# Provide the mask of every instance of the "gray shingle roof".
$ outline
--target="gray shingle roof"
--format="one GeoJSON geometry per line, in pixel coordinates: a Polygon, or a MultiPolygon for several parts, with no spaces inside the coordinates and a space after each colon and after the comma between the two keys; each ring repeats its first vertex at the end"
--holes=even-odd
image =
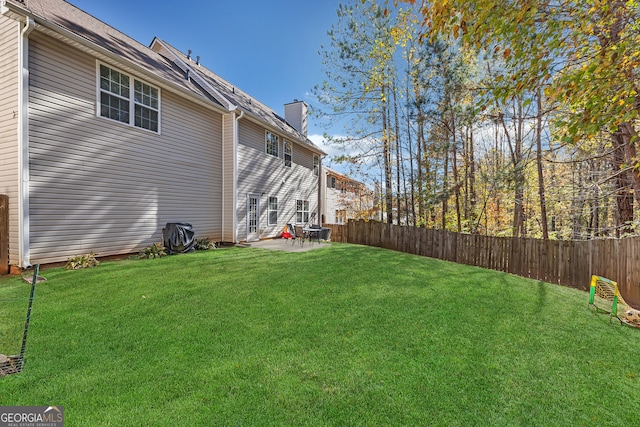
{"type": "MultiPolygon", "coordinates": [[[[28,11],[35,18],[36,23],[55,29],[59,27],[71,32],[90,43],[96,45],[129,62],[157,77],[217,104],[228,107],[227,103],[221,102],[206,89],[186,78],[184,71],[172,61],[100,20],[63,0],[7,0],[8,3],[28,11]]],[[[271,109],[250,96],[205,67],[189,61],[186,55],[174,48],[168,43],[161,41],[168,50],[186,63],[231,103],[265,124],[280,131],[287,136],[309,146],[319,153],[323,152],[305,136],[297,131],[271,109]]]]}
{"type": "Polygon", "coordinates": [[[27,10],[33,15],[36,23],[52,28],[54,31],[60,27],[78,36],[88,42],[104,49],[138,67],[146,70],[160,79],[164,80],[171,84],[176,85],[201,97],[210,98],[201,88],[185,79],[181,71],[171,63],[148,47],[131,38],[107,24],[65,1],[61,0],[27,0],[23,3],[17,0],[9,0],[7,1],[27,10]]]}
{"type": "Polygon", "coordinates": [[[196,71],[214,88],[232,103],[246,112],[252,115],[264,123],[292,138],[311,146],[317,151],[322,153],[323,152],[305,136],[295,129],[280,116],[267,106],[249,95],[240,89],[205,67],[201,65],[197,65],[193,60],[189,60],[187,56],[163,40],[156,39],[165,47],[196,71]]]}

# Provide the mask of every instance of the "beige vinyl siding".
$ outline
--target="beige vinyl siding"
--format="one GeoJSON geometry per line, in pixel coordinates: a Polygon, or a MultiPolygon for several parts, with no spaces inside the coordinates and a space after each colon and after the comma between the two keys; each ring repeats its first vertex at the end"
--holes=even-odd
{"type": "Polygon", "coordinates": [[[19,170],[18,118],[19,50],[19,23],[0,14],[0,194],[6,194],[9,199],[9,263],[16,266],[19,262],[18,224],[19,170]]]}
{"type": "MultiPolygon", "coordinates": [[[[30,237],[31,263],[63,261],[70,256],[93,251],[102,256],[134,252],[162,239],[161,230],[167,222],[188,222],[194,226],[196,236],[219,240],[221,236],[222,165],[221,160],[222,118],[220,114],[195,105],[168,91],[161,91],[161,134],[133,127],[96,116],[96,62],[94,58],[34,32],[31,43],[30,142],[30,237]]],[[[134,76],[149,83],[144,76],[134,76]]]]}
{"type": "MultiPolygon", "coordinates": [[[[313,175],[313,154],[311,150],[293,142],[292,152],[292,167],[284,167],[282,145],[284,136],[280,135],[280,159],[265,153],[265,129],[257,124],[247,119],[241,119],[239,127],[238,167],[238,202],[237,206],[238,220],[238,240],[245,240],[247,235],[246,218],[246,200],[247,194],[255,194],[260,195],[260,222],[261,238],[275,237],[279,235],[283,226],[288,223],[295,223],[296,205],[296,200],[300,199],[309,201],[310,212],[317,212],[318,194],[318,177],[313,175]],[[278,225],[268,225],[268,200],[269,196],[278,197],[278,225]]],[[[319,222],[316,217],[313,222],[319,222]]]]}

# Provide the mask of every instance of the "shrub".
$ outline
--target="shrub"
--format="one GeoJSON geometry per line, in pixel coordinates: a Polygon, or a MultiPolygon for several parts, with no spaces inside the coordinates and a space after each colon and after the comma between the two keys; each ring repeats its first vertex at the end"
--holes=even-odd
{"type": "Polygon", "coordinates": [[[167,255],[164,247],[158,243],[154,243],[150,246],[145,248],[139,252],[139,258],[144,259],[150,259],[159,258],[167,255]]]}
{"type": "Polygon", "coordinates": [[[195,240],[194,245],[195,250],[207,250],[212,249],[216,247],[215,243],[213,242],[208,238],[204,237],[205,238],[200,238],[195,240]]]}
{"type": "Polygon", "coordinates": [[[97,255],[92,252],[88,253],[90,254],[80,255],[75,256],[69,258],[65,266],[65,268],[70,270],[74,270],[92,267],[97,266],[100,262],[94,257],[97,255]]]}

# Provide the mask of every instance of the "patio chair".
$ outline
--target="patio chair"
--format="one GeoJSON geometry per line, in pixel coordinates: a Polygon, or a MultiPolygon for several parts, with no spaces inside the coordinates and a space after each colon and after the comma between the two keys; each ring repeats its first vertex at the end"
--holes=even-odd
{"type": "Polygon", "coordinates": [[[307,237],[305,232],[304,231],[302,226],[297,226],[297,224],[294,228],[295,234],[295,239],[302,247],[304,244],[304,242],[306,238],[307,237]]]}

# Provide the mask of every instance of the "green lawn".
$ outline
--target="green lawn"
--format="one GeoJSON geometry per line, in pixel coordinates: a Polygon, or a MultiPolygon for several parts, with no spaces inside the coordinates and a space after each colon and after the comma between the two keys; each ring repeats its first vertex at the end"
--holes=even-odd
{"type": "MultiPolygon", "coordinates": [[[[247,248],[231,248],[151,260],[105,262],[96,268],[77,271],[50,269],[40,273],[49,280],[37,288],[23,373],[0,378],[0,405],[64,405],[66,426],[326,425],[515,426],[637,425],[640,418],[640,331],[609,322],[608,316],[587,309],[587,293],[486,270],[373,248],[336,244],[310,252],[288,253],[247,248]]],[[[0,353],[18,353],[29,286],[16,277],[0,279],[1,304],[0,353]]]]}

